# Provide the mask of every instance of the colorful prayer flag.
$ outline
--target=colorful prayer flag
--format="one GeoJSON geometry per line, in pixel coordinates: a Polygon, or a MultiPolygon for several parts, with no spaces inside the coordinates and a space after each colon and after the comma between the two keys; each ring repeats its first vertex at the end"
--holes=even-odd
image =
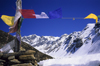
{"type": "Polygon", "coordinates": [[[19,18],[17,23],[16,21],[15,23],[12,28],[11,26],[9,29],[10,29],[9,33],[13,33],[20,29],[20,28],[22,24],[23,18],[19,18]]]}
{"type": "Polygon", "coordinates": [[[98,18],[95,14],[92,13],[90,14],[86,17],[83,19],[95,19],[97,24],[98,18]]]}
{"type": "Polygon", "coordinates": [[[35,14],[34,10],[25,9],[21,9],[20,11],[23,17],[26,18],[35,18],[37,17],[32,14],[35,14]]]}
{"type": "Polygon", "coordinates": [[[12,16],[2,15],[1,18],[8,26],[13,26],[14,24],[14,16],[12,16]]]}
{"type": "Polygon", "coordinates": [[[22,1],[21,0],[17,0],[16,3],[16,11],[14,21],[14,23],[18,21],[17,20],[23,15],[21,15],[20,11],[22,8],[22,1]]]}
{"type": "Polygon", "coordinates": [[[18,30],[18,26],[20,18],[17,22],[15,22],[13,26],[8,29],[10,29],[9,33],[13,33],[17,31],[18,30]]]}
{"type": "Polygon", "coordinates": [[[36,14],[33,14],[34,17],[35,15],[36,19],[46,18],[49,18],[45,12],[41,12],[41,14],[40,15],[36,14]]]}
{"type": "Polygon", "coordinates": [[[49,14],[49,18],[52,19],[58,18],[62,18],[62,9],[60,8],[53,11],[50,11],[49,14]]]}
{"type": "Polygon", "coordinates": [[[100,15],[98,15],[98,18],[100,18],[100,15]]]}
{"type": "Polygon", "coordinates": [[[18,23],[18,28],[19,30],[21,26],[24,19],[25,18],[21,18],[21,20],[19,24],[18,23]]]}
{"type": "Polygon", "coordinates": [[[18,26],[21,21],[21,15],[20,11],[22,8],[22,1],[21,0],[17,0],[16,3],[17,8],[16,9],[16,13],[14,19],[14,25],[10,27],[10,29],[9,33],[13,33],[17,31],[18,30],[18,26]]]}

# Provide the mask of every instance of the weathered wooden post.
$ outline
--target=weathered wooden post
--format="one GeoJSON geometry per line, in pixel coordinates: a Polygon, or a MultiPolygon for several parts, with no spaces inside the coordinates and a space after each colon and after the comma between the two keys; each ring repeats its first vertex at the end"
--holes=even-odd
{"type": "Polygon", "coordinates": [[[21,39],[20,28],[22,20],[22,16],[20,10],[21,12],[22,6],[22,1],[21,0],[17,0],[16,3],[16,12],[14,20],[15,23],[17,20],[17,25],[16,38],[15,46],[14,50],[15,48],[14,52],[19,52],[20,50],[21,39]]]}

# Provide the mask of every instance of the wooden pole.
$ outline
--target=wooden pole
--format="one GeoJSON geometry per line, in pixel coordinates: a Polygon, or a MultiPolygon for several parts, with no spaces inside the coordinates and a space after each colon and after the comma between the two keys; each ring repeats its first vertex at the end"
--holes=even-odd
{"type": "Polygon", "coordinates": [[[19,10],[22,9],[22,1],[21,0],[17,0],[16,3],[16,8],[15,21],[17,20],[18,24],[16,34],[16,39],[15,46],[14,50],[15,48],[14,52],[19,52],[20,50],[21,39],[20,28],[21,25],[20,25],[22,18],[22,16],[19,10]],[[18,34],[18,35],[17,36],[17,34],[18,34]]]}

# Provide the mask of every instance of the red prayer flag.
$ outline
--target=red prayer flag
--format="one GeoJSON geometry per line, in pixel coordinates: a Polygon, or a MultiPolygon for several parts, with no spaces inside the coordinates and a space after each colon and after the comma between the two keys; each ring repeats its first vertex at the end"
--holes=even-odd
{"type": "Polygon", "coordinates": [[[35,14],[34,10],[25,9],[21,9],[20,11],[24,18],[35,18],[37,17],[32,14],[35,14]]]}

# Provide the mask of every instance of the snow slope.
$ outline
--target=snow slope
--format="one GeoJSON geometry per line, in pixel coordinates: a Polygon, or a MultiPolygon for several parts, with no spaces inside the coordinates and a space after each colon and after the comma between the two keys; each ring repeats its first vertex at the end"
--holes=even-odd
{"type": "Polygon", "coordinates": [[[38,63],[39,65],[40,66],[99,66],[100,65],[100,61],[99,57],[100,59],[100,54],[90,54],[92,55],[87,55],[75,57],[65,58],[59,58],[46,60],[42,61],[38,63]]]}

